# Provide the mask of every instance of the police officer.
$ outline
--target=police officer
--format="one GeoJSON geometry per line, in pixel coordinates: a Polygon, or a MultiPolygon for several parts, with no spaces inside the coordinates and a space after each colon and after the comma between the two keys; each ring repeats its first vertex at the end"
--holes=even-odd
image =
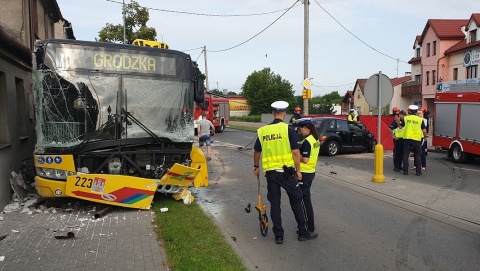
{"type": "Polygon", "coordinates": [[[403,149],[404,141],[403,136],[404,132],[403,128],[405,124],[404,122],[404,118],[407,114],[404,110],[400,110],[398,116],[398,120],[396,115],[395,120],[395,125],[392,123],[389,128],[393,128],[394,148],[394,171],[399,172],[403,170],[402,164],[403,162],[403,149]]]}
{"type": "Polygon", "coordinates": [[[410,105],[409,107],[410,115],[404,117],[405,127],[404,125],[403,132],[404,143],[403,152],[403,167],[404,175],[408,175],[409,161],[409,157],[410,151],[413,147],[414,157],[414,163],[416,171],[416,175],[418,176],[422,175],[421,168],[421,145],[422,137],[425,138],[427,137],[426,127],[424,123],[422,118],[418,117],[416,114],[419,108],[415,105],[410,105]]]}
{"type": "Polygon", "coordinates": [[[270,214],[273,225],[273,229],[276,244],[282,244],[284,239],[284,230],[282,226],[280,202],[281,204],[281,188],[285,189],[289,198],[290,204],[297,223],[298,235],[298,240],[302,241],[314,239],[319,235],[314,232],[309,232],[306,225],[306,221],[305,212],[303,207],[302,192],[298,182],[302,180],[302,175],[300,171],[300,153],[298,141],[295,131],[283,122],[286,114],[288,103],[284,101],[278,101],[271,104],[274,118],[273,122],[258,129],[258,137],[255,143],[254,150],[254,167],[253,171],[256,176],[260,175],[259,163],[262,156],[262,168],[266,175],[268,192],[267,197],[271,205],[271,210],[270,214]]]}
{"type": "Polygon", "coordinates": [[[297,107],[294,108],[294,112],[289,122],[289,125],[291,125],[295,127],[297,127],[296,122],[297,120],[302,118],[301,112],[301,108],[297,106],[297,107]]]}
{"type": "Polygon", "coordinates": [[[359,121],[359,117],[355,109],[350,109],[350,113],[347,118],[348,121],[352,121],[356,122],[359,121]]]}
{"type": "Polygon", "coordinates": [[[305,118],[297,120],[299,130],[304,138],[301,144],[300,150],[301,154],[300,165],[300,170],[302,174],[302,181],[300,186],[303,193],[303,200],[307,217],[307,227],[310,232],[314,232],[315,228],[313,206],[312,206],[310,189],[315,175],[316,166],[319,154],[320,147],[320,143],[317,130],[312,123],[310,118],[305,118]]]}

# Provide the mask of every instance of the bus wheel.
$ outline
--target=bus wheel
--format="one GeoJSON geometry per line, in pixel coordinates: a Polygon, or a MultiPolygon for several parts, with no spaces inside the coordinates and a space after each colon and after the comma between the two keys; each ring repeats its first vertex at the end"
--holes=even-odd
{"type": "Polygon", "coordinates": [[[455,144],[451,149],[451,154],[453,162],[458,163],[466,163],[468,160],[468,155],[464,152],[462,150],[459,144],[455,144]]]}

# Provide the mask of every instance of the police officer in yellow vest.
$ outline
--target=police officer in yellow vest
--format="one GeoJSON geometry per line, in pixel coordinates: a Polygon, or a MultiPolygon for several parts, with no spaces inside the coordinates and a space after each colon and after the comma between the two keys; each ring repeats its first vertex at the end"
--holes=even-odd
{"type": "Polygon", "coordinates": [[[405,125],[403,129],[404,146],[403,149],[403,169],[404,175],[408,175],[409,162],[409,158],[410,150],[413,149],[414,157],[414,164],[416,168],[416,175],[418,176],[422,175],[421,168],[422,170],[421,157],[421,143],[422,139],[427,137],[426,127],[424,123],[422,118],[418,117],[416,114],[419,108],[415,105],[410,105],[409,107],[410,115],[404,117],[404,121],[405,125]]]}
{"type": "Polygon", "coordinates": [[[302,179],[302,175],[300,171],[300,153],[298,139],[293,129],[283,122],[286,114],[286,110],[289,104],[284,101],[278,101],[271,104],[274,118],[273,122],[258,129],[258,137],[255,143],[254,150],[254,167],[253,172],[258,177],[260,173],[260,156],[262,159],[262,168],[266,175],[268,192],[267,197],[271,205],[270,213],[273,226],[273,232],[275,236],[275,242],[282,245],[284,238],[284,230],[282,226],[280,202],[281,204],[281,188],[285,189],[289,198],[290,204],[297,223],[298,240],[302,241],[314,239],[319,235],[314,232],[309,232],[307,227],[304,207],[303,202],[303,195],[299,183],[302,179]]]}
{"type": "Polygon", "coordinates": [[[354,109],[350,109],[349,114],[347,118],[348,121],[352,121],[356,122],[359,121],[360,118],[359,117],[356,110],[354,109]]]}
{"type": "Polygon", "coordinates": [[[407,114],[404,110],[400,110],[398,114],[398,118],[397,115],[392,123],[389,128],[392,128],[392,135],[394,139],[394,152],[393,159],[394,167],[394,171],[399,172],[401,172],[403,169],[402,165],[403,161],[403,148],[404,144],[403,137],[404,118],[407,114]]]}
{"type": "Polygon", "coordinates": [[[312,206],[310,189],[315,176],[316,166],[319,154],[320,147],[320,143],[317,130],[312,123],[310,118],[305,118],[297,120],[299,130],[304,138],[301,144],[300,150],[301,154],[300,165],[300,170],[302,174],[302,181],[300,186],[303,193],[303,200],[307,218],[307,227],[310,232],[314,232],[315,228],[313,206],[312,206]]]}

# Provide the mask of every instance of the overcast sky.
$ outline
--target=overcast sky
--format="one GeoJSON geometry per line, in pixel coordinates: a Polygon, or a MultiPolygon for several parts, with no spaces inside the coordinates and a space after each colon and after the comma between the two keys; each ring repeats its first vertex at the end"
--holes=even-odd
{"type": "MultiPolygon", "coordinates": [[[[205,58],[200,47],[206,46],[209,82],[209,88],[227,89],[239,93],[248,75],[267,67],[293,84],[296,95],[300,95],[304,76],[304,7],[302,1],[288,0],[185,0],[178,1],[136,0],[141,6],[150,8],[150,19],[146,26],[157,28],[157,40],[164,40],[173,49],[188,52],[205,74],[205,58]],[[252,16],[229,16],[225,15],[256,15],[252,16]],[[206,16],[197,14],[222,15],[218,16],[206,16]]],[[[421,34],[428,19],[469,19],[472,13],[480,13],[480,0],[310,0],[309,62],[308,77],[312,78],[312,96],[319,96],[335,90],[342,95],[353,88],[356,79],[367,78],[380,71],[391,78],[404,76],[411,68],[406,62],[414,56],[413,46],[416,36],[421,34]]],[[[75,36],[79,40],[93,41],[106,23],[122,24],[121,0],[84,0],[80,1],[57,0],[64,18],[72,23],[75,36]]]]}

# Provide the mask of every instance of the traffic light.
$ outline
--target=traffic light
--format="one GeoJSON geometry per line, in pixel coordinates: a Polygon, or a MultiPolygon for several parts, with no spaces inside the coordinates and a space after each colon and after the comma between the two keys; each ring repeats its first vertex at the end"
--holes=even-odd
{"type": "Polygon", "coordinates": [[[305,88],[302,92],[302,97],[303,99],[307,99],[307,91],[305,88]]]}

